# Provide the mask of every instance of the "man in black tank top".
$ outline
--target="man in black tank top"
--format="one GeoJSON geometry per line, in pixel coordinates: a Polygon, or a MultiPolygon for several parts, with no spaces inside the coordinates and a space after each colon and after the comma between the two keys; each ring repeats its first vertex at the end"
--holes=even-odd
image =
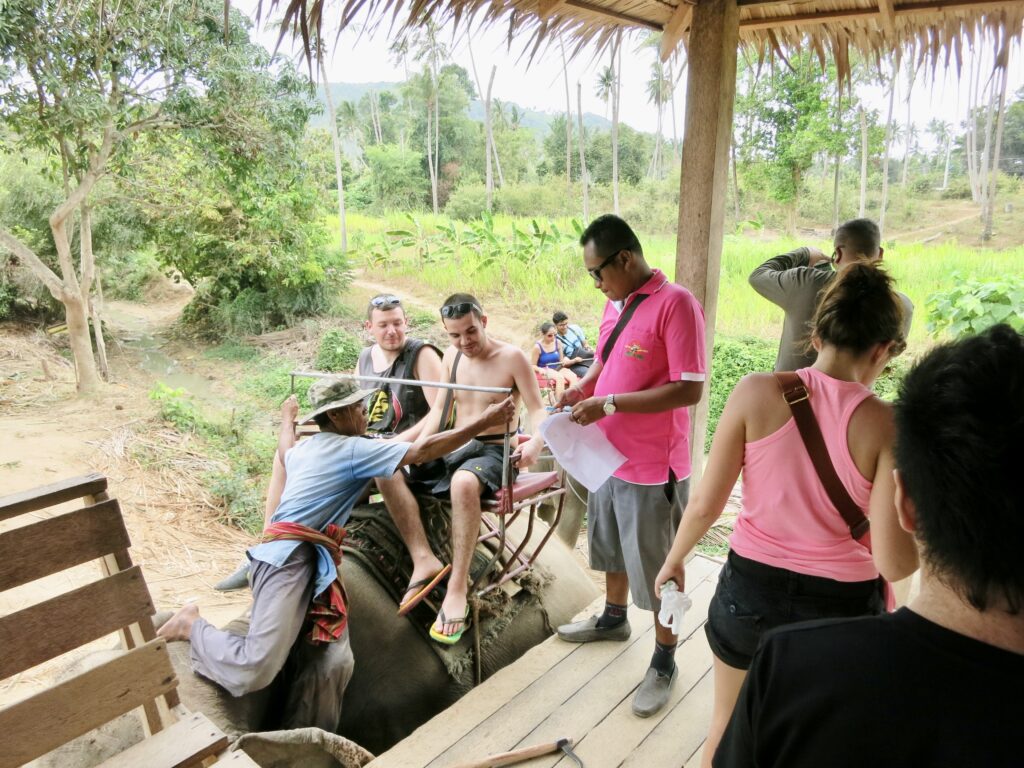
{"type": "MultiPolygon", "coordinates": [[[[382,294],[371,299],[367,308],[367,319],[364,326],[375,342],[372,346],[365,348],[359,356],[357,370],[360,375],[405,379],[418,379],[426,381],[439,381],[444,377],[440,351],[431,343],[407,337],[407,319],[399,298],[390,294],[382,294]]],[[[403,441],[413,441],[420,434],[417,425],[428,412],[437,390],[401,384],[368,383],[365,387],[377,390],[367,401],[368,434],[394,436],[403,441]]]]}
{"type": "MultiPolygon", "coordinates": [[[[406,337],[407,319],[399,298],[391,294],[381,294],[369,300],[364,327],[375,341],[360,354],[357,370],[359,374],[401,379],[417,379],[425,381],[441,381],[445,377],[440,351],[430,343],[406,337]]],[[[414,442],[422,429],[422,421],[437,394],[435,389],[407,385],[360,382],[361,387],[376,390],[367,400],[367,433],[373,436],[387,437],[406,442],[414,442]]],[[[396,524],[408,544],[413,560],[414,583],[427,575],[433,580],[440,563],[428,545],[419,520],[419,507],[400,470],[393,478],[377,478],[377,485],[396,524]]],[[[443,461],[437,460],[406,468],[412,481],[433,482],[445,472],[443,461]]],[[[248,587],[249,564],[246,559],[235,572],[214,586],[217,590],[228,591],[248,587]]],[[[267,521],[277,505],[268,501],[267,521]]]]}

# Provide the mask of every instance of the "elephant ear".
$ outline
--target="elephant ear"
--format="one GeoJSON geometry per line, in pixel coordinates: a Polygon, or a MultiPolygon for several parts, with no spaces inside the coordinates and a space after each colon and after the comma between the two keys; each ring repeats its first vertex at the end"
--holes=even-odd
{"type": "Polygon", "coordinates": [[[241,736],[231,749],[243,749],[251,758],[262,766],[278,768],[361,768],[373,759],[374,755],[350,740],[317,728],[309,728],[252,733],[241,736]]]}

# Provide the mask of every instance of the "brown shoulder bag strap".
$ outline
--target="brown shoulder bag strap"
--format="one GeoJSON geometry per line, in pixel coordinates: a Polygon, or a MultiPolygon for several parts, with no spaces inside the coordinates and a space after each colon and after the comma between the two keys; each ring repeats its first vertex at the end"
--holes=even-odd
{"type": "MultiPolygon", "coordinates": [[[[450,409],[453,403],[454,394],[454,390],[450,388],[446,392],[445,399],[440,421],[438,428],[438,432],[446,431],[448,428],[446,425],[450,417],[450,409]]],[[[462,352],[458,351],[453,361],[452,366],[449,383],[456,384],[456,373],[459,362],[462,356],[462,352]]]]}
{"type": "Polygon", "coordinates": [[[869,520],[852,499],[840,480],[830,457],[819,426],[809,402],[809,393],[799,376],[794,372],[776,372],[775,376],[786,402],[789,406],[806,449],[819,478],[829,498],[842,516],[854,540],[862,537],[869,531],[869,520]]]}

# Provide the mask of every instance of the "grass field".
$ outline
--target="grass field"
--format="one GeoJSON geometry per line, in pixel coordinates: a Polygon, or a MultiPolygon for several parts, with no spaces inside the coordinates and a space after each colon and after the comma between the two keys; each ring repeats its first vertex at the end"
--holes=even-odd
{"type": "MultiPolygon", "coordinates": [[[[447,239],[438,228],[452,225],[446,217],[416,216],[421,232],[414,246],[395,249],[386,259],[374,261],[370,254],[381,239],[400,240],[387,232],[414,228],[403,214],[377,218],[358,215],[348,216],[350,247],[354,264],[365,267],[366,274],[381,282],[393,282],[422,296],[436,295],[439,301],[456,290],[469,290],[493,308],[513,312],[519,317],[535,317],[538,324],[559,307],[588,329],[596,327],[604,301],[583,269],[578,247],[568,233],[557,244],[530,258],[486,258],[473,246],[448,244],[451,252],[437,253],[447,239]]],[[[1009,274],[1024,275],[1024,246],[1003,250],[987,250],[947,242],[939,244],[890,245],[884,259],[900,290],[908,295],[916,307],[909,344],[918,349],[928,342],[926,300],[933,292],[953,286],[959,277],[994,278],[1009,274]]],[[[724,240],[717,320],[718,332],[728,336],[777,337],[782,322],[782,312],[753,292],[746,281],[750,272],[767,258],[800,245],[812,245],[831,252],[831,243],[826,240],[799,241],[781,237],[755,235],[727,235],[724,240]]],[[[673,277],[675,269],[675,237],[640,234],[649,261],[673,277]]],[[[513,225],[528,232],[531,220],[495,216],[493,230],[501,237],[511,238],[513,225]]],[[[562,233],[573,232],[571,220],[555,221],[562,233]]]]}

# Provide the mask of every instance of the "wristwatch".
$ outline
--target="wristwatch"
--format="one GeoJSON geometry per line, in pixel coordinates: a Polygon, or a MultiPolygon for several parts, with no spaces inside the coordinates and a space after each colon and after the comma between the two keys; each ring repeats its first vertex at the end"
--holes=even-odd
{"type": "Polygon", "coordinates": [[[616,395],[612,394],[606,395],[605,401],[603,405],[603,409],[604,413],[608,416],[612,415],[617,411],[614,399],[616,395]]]}

